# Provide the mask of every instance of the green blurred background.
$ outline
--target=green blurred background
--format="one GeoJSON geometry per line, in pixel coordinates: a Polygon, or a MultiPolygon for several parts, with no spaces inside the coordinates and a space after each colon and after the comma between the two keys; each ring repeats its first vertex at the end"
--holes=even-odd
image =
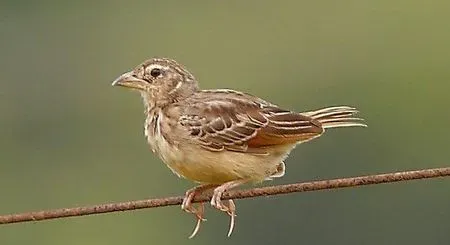
{"type": "MultiPolygon", "coordinates": [[[[450,46],[449,3],[445,1],[367,1],[361,0],[327,1],[95,1],[3,1],[0,6],[0,214],[183,194],[193,183],[175,177],[158,158],[150,152],[143,135],[143,108],[138,94],[110,86],[111,81],[147,58],[155,56],[171,57],[186,65],[196,76],[204,88],[231,88],[256,94],[285,108],[299,111],[344,104],[358,107],[369,124],[368,128],[330,130],[324,137],[298,147],[287,161],[286,177],[265,184],[276,184],[404,170],[449,166],[450,46]]],[[[419,181],[243,200],[237,201],[238,209],[237,225],[231,238],[226,238],[228,219],[225,215],[207,208],[207,222],[194,240],[187,239],[194,225],[193,217],[174,207],[0,226],[0,244],[218,244],[450,244],[450,178],[419,181]]]]}

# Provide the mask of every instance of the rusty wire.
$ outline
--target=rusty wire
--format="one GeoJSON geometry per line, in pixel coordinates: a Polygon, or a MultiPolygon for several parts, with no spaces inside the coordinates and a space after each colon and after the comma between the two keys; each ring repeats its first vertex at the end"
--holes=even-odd
{"type": "MultiPolygon", "coordinates": [[[[342,188],[396,182],[450,176],[450,167],[445,168],[439,168],[381,174],[364,176],[306,182],[257,188],[242,190],[231,191],[224,194],[223,199],[237,199],[284,194],[299,192],[303,192],[342,188]]],[[[106,213],[122,211],[127,211],[148,208],[152,208],[176,205],[181,204],[183,197],[178,195],[177,197],[168,197],[152,199],[103,204],[81,207],[65,208],[32,212],[19,213],[15,214],[0,215],[0,224],[6,224],[62,218],[106,213]]],[[[209,195],[196,197],[194,202],[203,202],[207,201],[212,197],[209,195]]]]}

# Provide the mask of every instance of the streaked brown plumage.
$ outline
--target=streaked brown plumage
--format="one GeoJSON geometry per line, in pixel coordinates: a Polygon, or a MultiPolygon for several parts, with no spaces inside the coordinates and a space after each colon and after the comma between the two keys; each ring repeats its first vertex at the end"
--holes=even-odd
{"type": "Polygon", "coordinates": [[[347,106],[330,107],[314,111],[299,113],[286,110],[252,95],[227,89],[207,90],[200,90],[195,77],[182,66],[173,60],[162,58],[155,58],[146,61],[133,70],[122,75],[114,81],[112,85],[118,85],[138,90],[143,98],[147,116],[145,124],[145,134],[152,149],[168,166],[175,174],[202,184],[197,187],[187,191],[181,208],[196,215],[198,221],[191,238],[196,234],[203,220],[203,203],[196,209],[191,203],[194,197],[210,189],[215,189],[211,203],[214,207],[227,213],[232,217],[228,234],[230,235],[234,226],[235,206],[233,201],[221,202],[221,196],[226,190],[248,182],[259,182],[264,180],[283,176],[285,171],[284,160],[296,145],[320,136],[327,128],[359,126],[366,126],[361,119],[354,116],[357,110],[347,106]]]}

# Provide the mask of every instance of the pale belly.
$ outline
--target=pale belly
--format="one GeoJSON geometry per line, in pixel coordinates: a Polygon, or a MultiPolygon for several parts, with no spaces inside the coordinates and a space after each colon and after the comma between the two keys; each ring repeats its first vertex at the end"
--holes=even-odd
{"type": "Polygon", "coordinates": [[[247,153],[234,152],[230,151],[212,152],[199,147],[192,147],[186,146],[181,149],[170,149],[170,157],[161,157],[172,171],[185,178],[196,182],[205,183],[219,184],[234,180],[243,179],[255,182],[259,182],[271,177],[281,177],[284,173],[284,166],[283,161],[287,156],[288,152],[294,147],[290,146],[280,149],[271,149],[267,155],[254,155],[247,153]]]}

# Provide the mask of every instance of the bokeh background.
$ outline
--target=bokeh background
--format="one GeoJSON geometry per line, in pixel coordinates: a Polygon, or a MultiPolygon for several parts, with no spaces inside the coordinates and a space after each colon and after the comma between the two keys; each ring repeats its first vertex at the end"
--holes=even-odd
{"type": "MultiPolygon", "coordinates": [[[[276,184],[405,170],[449,166],[450,110],[450,52],[449,3],[445,1],[402,0],[398,1],[331,1],[217,1],[8,1],[2,0],[0,6],[0,214],[183,194],[192,183],[174,176],[159,159],[151,153],[143,136],[143,108],[138,94],[110,86],[111,80],[148,58],[155,56],[171,57],[186,65],[200,81],[203,88],[231,88],[256,94],[285,108],[299,111],[344,104],[358,107],[369,124],[368,128],[330,130],[326,136],[298,147],[287,161],[287,176],[265,184],[276,184]]],[[[187,239],[194,225],[194,218],[174,207],[0,226],[0,244],[97,244],[428,244],[450,244],[450,179],[427,180],[262,198],[239,200],[236,230],[231,238],[226,238],[228,217],[209,208],[206,222],[198,236],[192,240],[187,239]]]]}

